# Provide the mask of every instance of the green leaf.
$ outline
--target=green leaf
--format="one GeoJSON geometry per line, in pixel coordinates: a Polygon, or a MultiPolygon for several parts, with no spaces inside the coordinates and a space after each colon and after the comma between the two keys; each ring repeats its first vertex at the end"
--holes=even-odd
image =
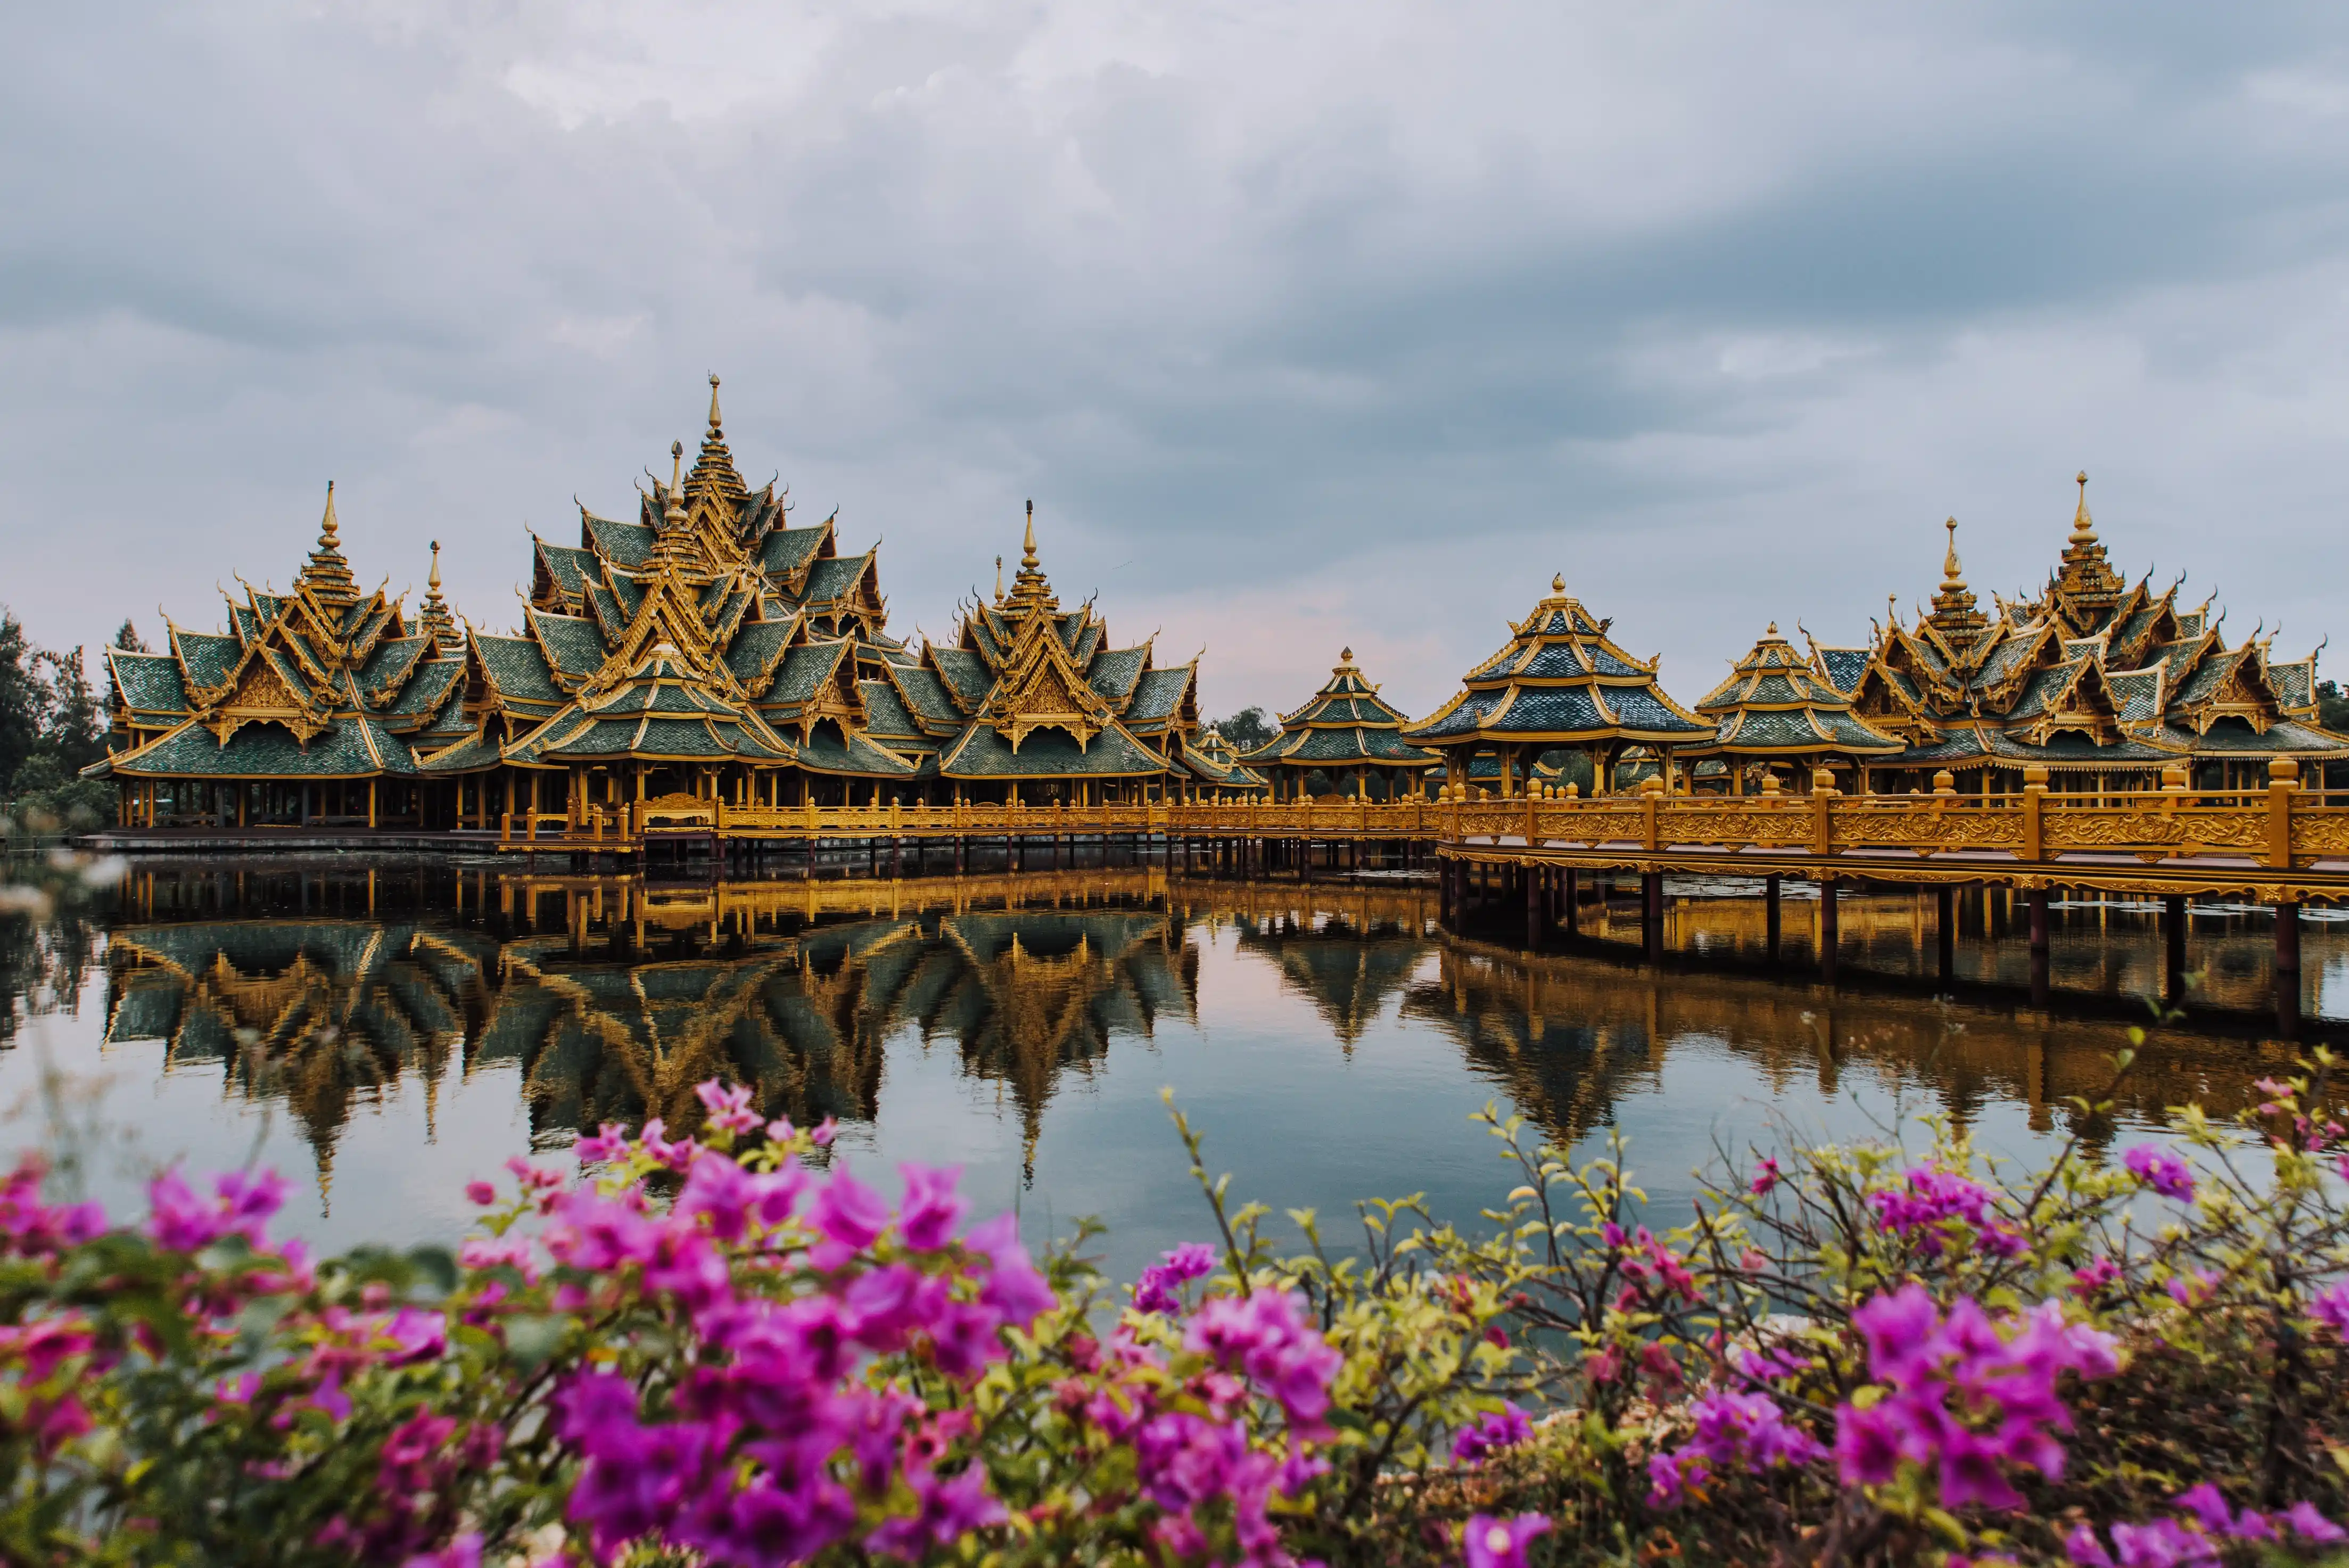
{"type": "Polygon", "coordinates": [[[569,1319],[552,1315],[517,1315],[504,1324],[508,1357],[524,1371],[534,1371],[554,1357],[562,1346],[571,1326],[569,1319]]]}

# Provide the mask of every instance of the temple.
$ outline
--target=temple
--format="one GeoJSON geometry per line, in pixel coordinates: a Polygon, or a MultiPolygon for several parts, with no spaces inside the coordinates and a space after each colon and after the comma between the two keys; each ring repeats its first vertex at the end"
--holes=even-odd
{"type": "Polygon", "coordinates": [[[1715,727],[1674,702],[1658,685],[1658,659],[1639,660],[1609,639],[1611,621],[1594,618],[1557,577],[1550,596],[1540,601],[1524,622],[1511,624],[1511,642],[1464,676],[1464,689],[1429,718],[1401,732],[1401,739],[1442,755],[1449,786],[1469,788],[1476,761],[1491,758],[1495,790],[1504,798],[1522,793],[1547,750],[1578,750],[1590,754],[1594,779],[1610,779],[1617,758],[1630,747],[1655,748],[1668,774],[1677,771],[1677,751],[1714,741],[1715,727]]]}
{"type": "Polygon", "coordinates": [[[1935,771],[1950,770],[1969,793],[2017,789],[2025,765],[2046,765],[2055,788],[2095,792],[2158,788],[2165,768],[2184,767],[2198,789],[2264,786],[2271,760],[2320,764],[2349,758],[2349,740],[2318,724],[2316,655],[2280,661],[2258,632],[2230,647],[2208,600],[2189,609],[2179,599],[2179,582],[2157,591],[2147,577],[2130,583],[2111,565],[2088,509],[2084,472],[2071,532],[2043,591],[1983,612],[1964,577],[1951,519],[1941,581],[1927,611],[1906,624],[1893,608],[1867,646],[1814,648],[1815,669],[1848,699],[1857,722],[1904,742],[1898,754],[1873,759],[1868,770],[1885,789],[1927,789],[1935,771]]]}
{"type": "Polygon", "coordinates": [[[171,628],[169,654],[112,652],[110,756],[89,771],[119,781],[124,825],[337,825],[472,830],[548,818],[569,826],[630,801],[721,801],[739,807],[1003,801],[1090,803],[1260,793],[1264,780],[1200,734],[1195,660],[1161,667],[1150,644],[1116,647],[1091,602],[1063,610],[1037,556],[1032,502],[1015,583],[962,615],[954,644],[913,649],[888,634],[875,550],[843,553],[832,519],[794,527],[787,494],[743,481],[727,443],[713,376],[707,428],[689,470],[676,443],[667,481],[652,477],[632,521],[581,511],[575,545],[533,536],[533,579],[518,627],[502,634],[460,624],[440,595],[437,542],[427,598],[411,624],[399,600],[361,591],[341,548],[331,486],[319,542],[285,594],[247,587],[221,634],[171,628]]]}
{"type": "Polygon", "coordinates": [[[1392,800],[1420,792],[1424,773],[1439,759],[1435,754],[1402,739],[1408,718],[1378,696],[1378,687],[1364,679],[1348,646],[1330,678],[1304,706],[1280,717],[1281,734],[1246,757],[1246,763],[1270,779],[1274,799],[1289,800],[1312,796],[1311,780],[1321,779],[1324,794],[1392,800]]]}

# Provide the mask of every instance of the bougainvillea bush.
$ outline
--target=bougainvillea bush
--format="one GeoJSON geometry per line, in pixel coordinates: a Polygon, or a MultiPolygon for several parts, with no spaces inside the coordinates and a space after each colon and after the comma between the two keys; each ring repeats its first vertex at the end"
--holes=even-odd
{"type": "Polygon", "coordinates": [[[951,1171],[906,1166],[895,1205],[827,1154],[828,1131],[763,1121],[743,1090],[709,1083],[695,1135],[606,1128],[558,1167],[523,1162],[471,1189],[481,1224],[461,1249],[314,1259],[268,1230],[285,1188],[272,1175],[157,1176],[136,1224],[59,1198],[30,1159],[0,1186],[0,1552],[11,1563],[1253,1564],[2039,1561],[2128,1564],[2322,1560],[2339,1540],[2349,1455],[2341,1347],[2349,1325],[2343,1131],[2324,1111],[2330,1061],[2321,1055],[2236,1126],[2182,1110],[2173,1138],[2107,1154],[2075,1139],[2037,1171],[2009,1172],[1932,1122],[1919,1145],[1779,1146],[1718,1171],[1684,1223],[1665,1228],[1611,1155],[1582,1165],[1485,1113],[1518,1184],[1480,1226],[1438,1224],[1413,1199],[1365,1204],[1361,1241],[1334,1250],[1309,1211],[1288,1215],[1301,1241],[1283,1255],[1257,1205],[1231,1208],[1178,1114],[1206,1200],[1206,1233],[1117,1291],[1083,1260],[1087,1231],[1034,1261],[1007,1217],[973,1217],[951,1171]]]}

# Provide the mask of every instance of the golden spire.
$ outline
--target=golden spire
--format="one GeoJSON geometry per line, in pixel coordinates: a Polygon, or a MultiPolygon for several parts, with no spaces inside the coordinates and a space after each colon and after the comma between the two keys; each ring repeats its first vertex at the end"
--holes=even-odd
{"type": "Polygon", "coordinates": [[[1004,595],[1002,582],[1002,573],[1003,557],[999,554],[995,557],[996,578],[995,582],[994,601],[999,606],[1001,603],[1004,595]]]}
{"type": "Polygon", "coordinates": [[[1955,547],[1955,535],[1958,525],[1953,516],[1944,522],[1950,537],[1944,562],[1945,583],[1961,587],[1964,586],[1960,558],[1955,547]]]}
{"type": "Polygon", "coordinates": [[[1039,604],[1050,609],[1057,609],[1057,600],[1053,597],[1048,579],[1040,567],[1033,521],[1033,499],[1027,502],[1027,521],[1022,557],[1011,593],[1005,603],[1009,605],[1039,604]]]}
{"type": "Polygon", "coordinates": [[[1033,523],[1033,502],[1031,498],[1026,503],[1026,529],[1023,550],[1022,569],[1033,571],[1039,564],[1033,523]]]}
{"type": "Polygon", "coordinates": [[[1779,635],[1777,625],[1774,619],[1766,627],[1765,635],[1769,637],[1775,637],[1779,635]]]}
{"type": "Polygon", "coordinates": [[[2079,487],[2080,492],[2070,542],[2075,545],[2085,545],[2095,542],[2093,521],[2085,501],[2085,492],[2088,476],[2082,470],[2076,476],[2075,481],[2079,487]]]}
{"type": "Polygon", "coordinates": [[[453,650],[462,645],[462,639],[441,593],[442,583],[440,566],[440,542],[430,541],[431,562],[428,579],[428,592],[419,615],[419,629],[430,637],[440,649],[453,650]]]}
{"type": "Polygon", "coordinates": [[[719,378],[714,372],[708,377],[711,391],[708,424],[714,433],[721,430],[721,420],[719,399],[719,378]]]}
{"type": "Polygon", "coordinates": [[[1341,648],[1340,661],[1342,665],[1351,665],[1353,658],[1353,655],[1350,646],[1341,648]]]}
{"type": "Polygon", "coordinates": [[[1949,534],[1943,566],[1944,580],[1933,597],[1931,612],[1927,618],[1951,643],[1961,647],[1971,646],[1989,626],[1988,617],[1978,609],[1978,602],[1962,577],[1961,562],[1955,547],[1956,520],[1952,516],[1944,522],[1949,534]]]}
{"type": "Polygon", "coordinates": [[[1552,586],[1553,593],[1563,593],[1563,580],[1562,573],[1554,574],[1552,586]]]}
{"type": "Polygon", "coordinates": [[[335,605],[349,605],[358,600],[357,583],[340,549],[337,519],[334,497],[335,483],[330,480],[317,542],[305,565],[296,573],[294,586],[297,590],[307,588],[319,603],[335,605]]]}
{"type": "Polygon", "coordinates": [[[668,500],[665,513],[665,521],[673,524],[683,521],[685,515],[681,497],[681,462],[682,444],[681,440],[672,442],[672,457],[673,460],[672,481],[668,490],[668,500]]]}

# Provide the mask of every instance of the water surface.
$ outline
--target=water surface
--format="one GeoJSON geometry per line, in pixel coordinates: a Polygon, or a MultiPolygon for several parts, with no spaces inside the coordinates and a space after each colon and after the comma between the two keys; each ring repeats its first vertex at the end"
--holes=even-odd
{"type": "MultiPolygon", "coordinates": [[[[2271,1036],[2266,914],[2215,905],[2196,914],[2189,964],[2202,975],[2190,1022],[2158,1029],[2107,1124],[2084,1126],[2069,1097],[2101,1093],[2143,996],[2161,987],[2158,910],[2107,903],[2058,907],[2049,1006],[2030,1006],[2020,931],[1996,896],[1962,901],[1955,995],[1936,994],[1930,898],[1889,892],[1847,900],[1838,987],[1816,981],[1811,906],[1788,900],[1779,963],[1764,962],[1760,903],[1739,883],[1676,887],[1665,965],[1635,963],[1636,903],[1589,905],[1568,951],[1529,955],[1483,932],[1444,934],[1430,885],[1392,876],[1351,882],[1233,882],[1135,866],[894,882],[775,880],[701,884],[518,874],[487,862],[362,862],[326,858],[228,865],[141,862],[88,919],[0,927],[0,1099],[13,1109],[6,1141],[63,1140],[100,1197],[128,1204],[154,1168],[274,1164],[302,1187],[288,1223],[326,1245],[455,1239],[469,1222],[462,1184],[518,1155],[562,1162],[580,1129],[655,1116],[690,1124],[693,1084],[715,1075],[753,1084],[768,1115],[840,1122],[836,1158],[887,1186],[900,1161],[957,1164],[983,1209],[1017,1208],[1032,1240],[1092,1213],[1112,1227],[1102,1251],[1122,1274],[1208,1225],[1160,1096],[1170,1087],[1242,1195],[1317,1211],[1347,1237],[1356,1198],[1423,1191],[1439,1213],[1469,1220],[1512,1185],[1471,1113],[1494,1101],[1588,1156],[1619,1129],[1652,1199],[1669,1218],[1686,1212],[1692,1167],[1780,1125],[1850,1135],[1922,1109],[1947,1110],[1993,1149],[2025,1158],[2079,1130],[2104,1145],[2182,1099],[2230,1109],[2297,1048],[2271,1036]]],[[[2304,934],[2303,1042],[2349,1012],[2349,923],[2317,919],[2304,934]]]]}

